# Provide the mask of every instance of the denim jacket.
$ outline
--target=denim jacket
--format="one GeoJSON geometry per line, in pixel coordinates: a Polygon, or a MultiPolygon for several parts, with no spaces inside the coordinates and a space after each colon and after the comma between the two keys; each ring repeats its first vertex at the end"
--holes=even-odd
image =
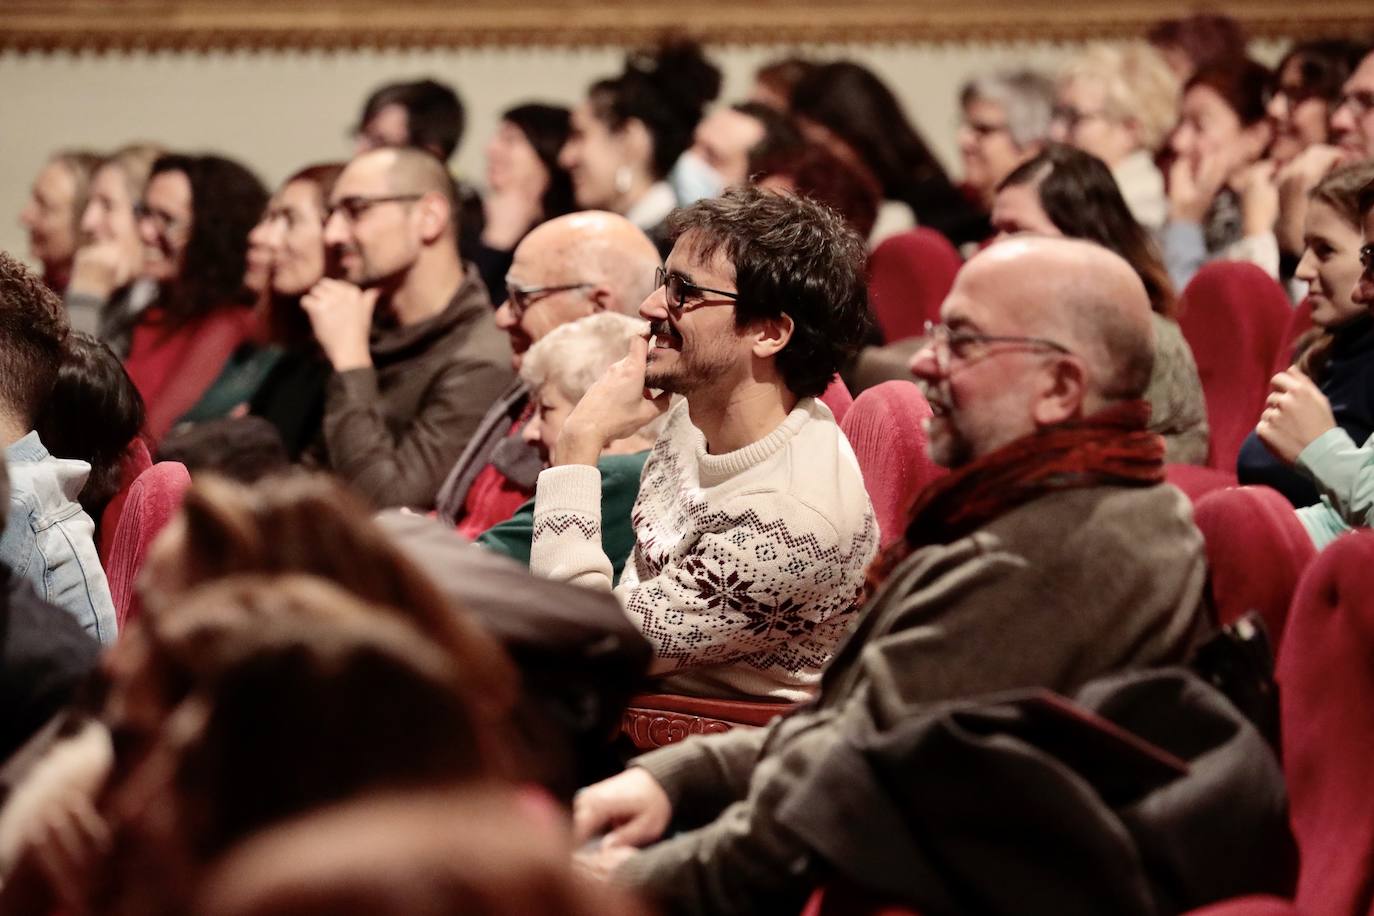
{"type": "Polygon", "coordinates": [[[30,582],[39,596],[71,613],[91,635],[107,646],[116,639],[116,617],[110,590],[93,541],[94,524],[76,500],[91,468],[85,461],[53,458],[42,444],[36,432],[31,432],[5,450],[11,492],[7,520],[0,542],[0,559],[20,578],[30,582]]]}

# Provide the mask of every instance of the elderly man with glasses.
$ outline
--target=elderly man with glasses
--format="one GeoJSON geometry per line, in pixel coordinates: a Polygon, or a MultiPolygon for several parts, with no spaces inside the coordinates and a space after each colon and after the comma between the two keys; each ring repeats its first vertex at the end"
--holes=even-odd
{"type": "MultiPolygon", "coordinates": [[[[844,806],[846,798],[806,798],[833,751],[911,724],[936,702],[1022,688],[1044,688],[1065,693],[1114,672],[1183,662],[1206,632],[1204,546],[1185,495],[1164,483],[1163,441],[1147,430],[1148,408],[1142,398],[1154,355],[1149,303],[1139,278],[1121,257],[1083,241],[1026,237],[996,244],[966,263],[942,309],[943,322],[912,363],[935,412],[928,425],[932,453],[952,471],[920,494],[903,539],[881,557],[868,576],[874,591],[854,634],[827,669],[815,702],[764,729],[692,738],[636,759],[632,769],[580,792],[574,804],[574,825],[581,841],[602,835],[587,863],[645,891],[664,913],[797,912],[822,873],[823,854],[801,838],[815,804],[844,806]]],[[[863,824],[869,812],[853,809],[847,818],[863,824]]],[[[930,775],[907,770],[914,784],[930,775]]],[[[919,886],[920,871],[902,877],[919,886]]]]}
{"type": "Polygon", "coordinates": [[[649,339],[636,339],[629,353],[590,388],[561,426],[551,468],[539,475],[530,566],[538,575],[610,590],[612,566],[602,547],[599,459],[606,447],[668,410],[665,424],[646,462],[633,515],[635,547],[613,592],[656,651],[650,673],[667,692],[734,699],[805,700],[814,693],[824,667],[854,620],[865,572],[878,543],[875,520],[856,459],[828,409],[817,399],[865,333],[864,244],[835,212],[808,200],[751,188],[736,189],[678,211],[669,220],[676,241],[655,289],[638,310],[650,323],[649,339]],[[669,411],[671,394],[682,399],[669,411]]]}
{"type": "MultiPolygon", "coordinates": [[[[507,297],[495,314],[496,326],[508,336],[514,369],[518,371],[529,348],[556,329],[581,318],[603,312],[632,315],[650,291],[661,258],[646,234],[622,216],[602,211],[584,211],[549,220],[530,232],[517,246],[507,278],[507,297]]],[[[532,410],[530,387],[517,378],[492,403],[458,460],[449,469],[436,503],[439,517],[471,539],[499,523],[507,521],[534,493],[536,480],[545,463],[542,455],[521,433],[532,410]]]]}
{"type": "Polygon", "coordinates": [[[323,239],[337,259],[344,278],[323,278],[301,299],[318,344],[333,370],[326,392],[322,441],[306,459],[331,470],[379,507],[431,508],[443,478],[477,428],[484,412],[511,381],[510,348],[494,324],[486,289],[475,269],[462,265],[455,240],[453,183],[444,165],[429,152],[396,147],[359,154],[341,173],[329,198],[323,239]]]}

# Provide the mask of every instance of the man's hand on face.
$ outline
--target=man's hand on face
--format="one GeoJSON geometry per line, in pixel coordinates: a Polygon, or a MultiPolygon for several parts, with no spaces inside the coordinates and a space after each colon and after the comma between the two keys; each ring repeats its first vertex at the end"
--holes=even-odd
{"type": "Polygon", "coordinates": [[[335,371],[342,372],[358,368],[366,368],[372,365],[369,342],[372,318],[379,294],[377,289],[364,290],[345,282],[327,278],[319,281],[300,301],[311,323],[314,335],[335,371]]]}
{"type": "Polygon", "coordinates": [[[1277,374],[1271,381],[1271,391],[1257,429],[1258,437],[1274,455],[1290,465],[1296,463],[1299,454],[1313,441],[1336,425],[1329,401],[1308,376],[1294,367],[1277,374]]]}
{"type": "Polygon", "coordinates": [[[611,366],[607,371],[585,394],[565,421],[556,446],[557,465],[583,464],[594,465],[605,447],[611,442],[631,435],[667,410],[671,396],[666,392],[650,400],[644,388],[648,343],[647,338],[635,338],[626,357],[611,366]]]}

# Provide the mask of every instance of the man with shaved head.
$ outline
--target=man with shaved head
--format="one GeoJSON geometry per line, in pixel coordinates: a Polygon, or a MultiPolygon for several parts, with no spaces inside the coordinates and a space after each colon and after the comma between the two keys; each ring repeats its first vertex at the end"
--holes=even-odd
{"type": "MultiPolygon", "coordinates": [[[[603,835],[587,862],[646,892],[667,913],[797,912],[835,849],[821,850],[803,840],[816,806],[844,805],[844,791],[813,794],[829,770],[829,755],[859,740],[871,742],[920,720],[936,702],[1030,687],[1070,693],[1091,680],[1124,670],[1182,663],[1205,633],[1203,545],[1185,496],[1164,482],[1164,442],[1147,428],[1149,408],[1143,400],[1154,353],[1146,292],[1127,262],[1083,241],[1026,237],[995,245],[966,263],[913,367],[935,410],[928,428],[932,454],[952,471],[919,495],[904,536],[870,570],[873,593],[854,634],[827,669],[817,701],[768,728],[694,737],[635,759],[632,769],[580,792],[573,809],[579,841],[603,835]]],[[[891,774],[913,798],[925,773],[893,764],[891,774]]],[[[881,861],[888,833],[883,838],[848,854],[881,861]]],[[[859,825],[892,812],[849,810],[845,821],[859,825]]],[[[892,879],[920,888],[921,870],[892,879]]],[[[941,900],[928,881],[931,909],[941,900]]],[[[929,842],[943,842],[937,824],[929,842]]]]}
{"type": "MultiPolygon", "coordinates": [[[[508,335],[515,369],[531,345],[564,324],[603,311],[633,315],[652,290],[660,256],[646,234],[623,216],[601,211],[583,211],[548,220],[530,232],[517,246],[507,279],[507,298],[495,313],[496,326],[508,335]]],[[[442,486],[437,503],[438,515],[470,539],[509,517],[533,494],[543,461],[537,449],[520,436],[531,409],[529,388],[518,377],[493,403],[442,486]]]]}
{"type": "Polygon", "coordinates": [[[337,256],[344,279],[323,279],[301,300],[319,344],[334,370],[327,389],[322,446],[314,457],[379,506],[432,507],[444,476],[477,429],[485,411],[511,381],[510,347],[493,322],[489,298],[475,268],[464,268],[455,242],[453,184],[442,162],[426,151],[407,148],[388,148],[359,154],[343,171],[330,194],[324,241],[337,256]]]}

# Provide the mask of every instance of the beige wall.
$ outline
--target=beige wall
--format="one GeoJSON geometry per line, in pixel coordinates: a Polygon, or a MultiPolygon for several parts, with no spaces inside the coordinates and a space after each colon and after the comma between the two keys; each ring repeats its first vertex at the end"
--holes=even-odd
{"type": "MultiPolygon", "coordinates": [[[[620,49],[578,50],[516,49],[439,52],[252,53],[109,55],[0,55],[0,249],[26,254],[26,237],[16,221],[32,178],[50,151],[63,146],[105,148],[136,140],[155,140],[173,148],[217,151],[243,160],[271,184],[308,162],[343,157],[350,151],[347,133],[368,90],[383,81],[429,74],[458,85],[468,109],[468,129],[455,166],[462,175],[482,180],[482,150],[501,110],[526,100],[574,103],[591,80],[617,72],[624,55],[620,49]]],[[[970,75],[1019,63],[1051,68],[1073,48],[1041,43],[989,46],[814,47],[805,50],[816,57],[847,55],[866,62],[891,82],[933,147],[949,163],[955,162],[954,133],[957,89],[970,75]]],[[[776,48],[728,48],[711,52],[727,74],[723,99],[734,100],[747,93],[755,66],[784,52],[776,48]]],[[[1255,50],[1258,57],[1272,61],[1281,46],[1271,44],[1255,50]]]]}

